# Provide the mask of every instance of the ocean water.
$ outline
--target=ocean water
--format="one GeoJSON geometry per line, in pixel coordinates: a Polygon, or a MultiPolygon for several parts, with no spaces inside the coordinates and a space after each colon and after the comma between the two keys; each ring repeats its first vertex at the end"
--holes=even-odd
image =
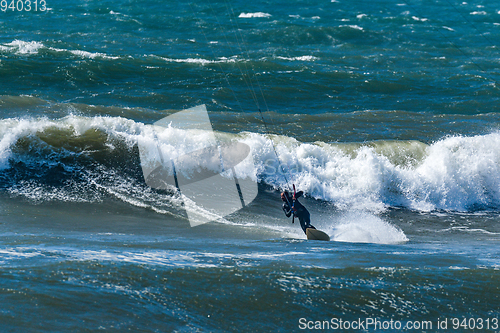
{"type": "MultiPolygon", "coordinates": [[[[0,3],[0,332],[294,332],[324,329],[339,331],[470,331],[500,332],[500,112],[500,1],[330,0],[161,2],[157,1],[34,1],[14,4],[10,0],[0,3]],[[229,216],[192,228],[186,216],[186,207],[174,192],[152,189],[143,178],[138,141],[153,141],[152,124],[175,112],[205,103],[214,131],[230,140],[250,146],[256,167],[241,172],[258,182],[259,193],[251,204],[229,216]],[[313,225],[329,234],[331,242],[307,241],[298,224],[283,216],[279,192],[294,185],[306,195],[301,201],[310,211],[313,225]]],[[[194,134],[187,129],[176,135],[180,154],[194,134]]]]}

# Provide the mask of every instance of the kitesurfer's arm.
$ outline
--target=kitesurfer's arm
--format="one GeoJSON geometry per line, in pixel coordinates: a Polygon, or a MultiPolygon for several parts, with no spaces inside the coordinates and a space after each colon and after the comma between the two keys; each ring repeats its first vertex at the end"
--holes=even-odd
{"type": "Polygon", "coordinates": [[[286,217],[290,217],[292,213],[292,211],[290,207],[287,202],[284,202],[282,208],[286,216],[286,217]]]}

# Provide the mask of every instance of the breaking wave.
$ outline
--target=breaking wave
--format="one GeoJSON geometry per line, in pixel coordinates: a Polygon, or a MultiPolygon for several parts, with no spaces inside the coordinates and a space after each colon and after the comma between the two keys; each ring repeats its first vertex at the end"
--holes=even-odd
{"type": "MultiPolygon", "coordinates": [[[[333,203],[339,209],[360,209],[373,212],[379,212],[391,207],[401,207],[424,212],[439,210],[457,211],[500,210],[500,132],[468,137],[454,136],[445,138],[429,145],[416,141],[379,141],[363,143],[329,143],[323,142],[305,143],[288,136],[273,136],[252,132],[242,132],[237,134],[217,133],[226,140],[245,143],[251,148],[255,167],[239,168],[242,177],[249,177],[263,184],[276,188],[288,188],[293,183],[308,196],[333,203]],[[274,151],[279,155],[279,162],[274,151]]],[[[152,126],[126,118],[97,116],[91,117],[71,115],[59,119],[37,118],[12,118],[0,120],[0,189],[14,195],[18,195],[37,201],[99,201],[109,194],[136,205],[165,211],[176,206],[175,200],[166,200],[147,187],[143,178],[137,145],[139,141],[154,143],[152,126]]],[[[175,148],[181,155],[184,150],[191,151],[200,138],[185,130],[167,129],[175,132],[175,140],[162,147],[166,156],[175,148]]]]}

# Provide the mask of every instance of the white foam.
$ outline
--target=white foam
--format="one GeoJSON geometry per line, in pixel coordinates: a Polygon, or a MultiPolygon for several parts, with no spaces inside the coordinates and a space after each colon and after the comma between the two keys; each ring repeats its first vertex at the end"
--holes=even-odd
{"type": "Polygon", "coordinates": [[[352,29],[357,30],[363,31],[365,29],[357,25],[341,25],[338,27],[347,27],[352,29]]]}
{"type": "Polygon", "coordinates": [[[427,151],[427,156],[420,165],[412,169],[400,170],[401,186],[405,191],[406,198],[410,200],[410,207],[422,210],[442,209],[449,210],[467,211],[470,206],[477,205],[488,205],[492,204],[498,206],[500,202],[500,150],[500,133],[493,133],[488,135],[469,137],[451,137],[438,142],[430,146],[427,151]]]}
{"type": "Polygon", "coordinates": [[[205,65],[209,64],[220,63],[233,63],[237,61],[236,57],[226,58],[228,57],[221,57],[217,60],[210,60],[202,58],[182,58],[184,59],[171,58],[159,57],[159,58],[168,62],[185,63],[189,63],[205,65]]]}
{"type": "Polygon", "coordinates": [[[49,49],[53,51],[60,52],[68,52],[74,55],[84,58],[95,59],[95,58],[110,59],[116,60],[121,58],[117,56],[110,56],[103,53],[95,52],[91,52],[80,50],[74,50],[62,49],[50,47],[49,49]]]}
{"type": "Polygon", "coordinates": [[[30,258],[38,256],[44,256],[42,255],[44,254],[39,251],[33,250],[29,248],[25,247],[18,247],[14,248],[6,248],[0,249],[0,254],[2,257],[2,259],[13,259],[26,258],[30,258]]]}
{"type": "Polygon", "coordinates": [[[412,19],[418,21],[425,22],[429,20],[426,18],[421,18],[414,16],[412,16],[412,19]]]}
{"type": "Polygon", "coordinates": [[[10,50],[14,51],[18,54],[35,54],[39,52],[37,51],[45,46],[42,43],[34,41],[28,42],[20,40],[15,40],[11,42],[6,44],[5,43],[2,49],[5,50],[10,50]]]}
{"type": "Polygon", "coordinates": [[[318,59],[319,58],[309,55],[304,55],[306,56],[291,57],[287,57],[277,56],[276,58],[278,59],[292,61],[313,61],[318,59]]]}
{"type": "Polygon", "coordinates": [[[91,52],[80,50],[71,50],[52,47],[46,48],[44,44],[39,42],[33,41],[28,42],[19,40],[15,40],[11,42],[0,46],[0,50],[7,51],[11,51],[17,54],[37,54],[40,50],[44,48],[57,52],[68,52],[74,55],[79,56],[85,58],[93,59],[97,58],[110,59],[118,59],[121,57],[114,56],[110,56],[103,53],[95,52],[91,52]]]}
{"type": "Polygon", "coordinates": [[[117,252],[109,252],[105,250],[98,251],[94,250],[75,250],[71,251],[66,251],[65,254],[70,255],[77,260],[86,261],[101,261],[120,262],[136,264],[145,264],[158,266],[177,267],[216,267],[218,266],[205,259],[204,255],[193,252],[185,251],[170,251],[156,250],[145,252],[135,252],[131,251],[117,252]]]}
{"type": "Polygon", "coordinates": [[[98,57],[105,59],[113,59],[115,60],[120,58],[121,57],[113,56],[109,56],[103,53],[95,52],[94,53],[86,51],[78,50],[69,50],[67,51],[75,55],[85,58],[94,59],[98,57]]]}
{"type": "Polygon", "coordinates": [[[243,13],[243,12],[237,17],[242,18],[264,18],[271,17],[272,15],[268,13],[261,12],[249,13],[243,13]]]}

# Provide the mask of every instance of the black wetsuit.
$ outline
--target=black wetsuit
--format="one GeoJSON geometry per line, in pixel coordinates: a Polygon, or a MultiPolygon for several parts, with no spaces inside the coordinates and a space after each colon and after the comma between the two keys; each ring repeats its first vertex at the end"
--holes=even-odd
{"type": "Polygon", "coordinates": [[[292,207],[289,206],[294,205],[294,211],[293,209],[294,216],[298,218],[301,226],[305,234],[307,228],[314,228],[310,223],[310,214],[306,208],[297,200],[303,193],[301,190],[296,195],[295,203],[289,196],[290,205],[286,200],[283,204],[283,210],[286,216],[290,217],[292,213],[292,207]]]}

